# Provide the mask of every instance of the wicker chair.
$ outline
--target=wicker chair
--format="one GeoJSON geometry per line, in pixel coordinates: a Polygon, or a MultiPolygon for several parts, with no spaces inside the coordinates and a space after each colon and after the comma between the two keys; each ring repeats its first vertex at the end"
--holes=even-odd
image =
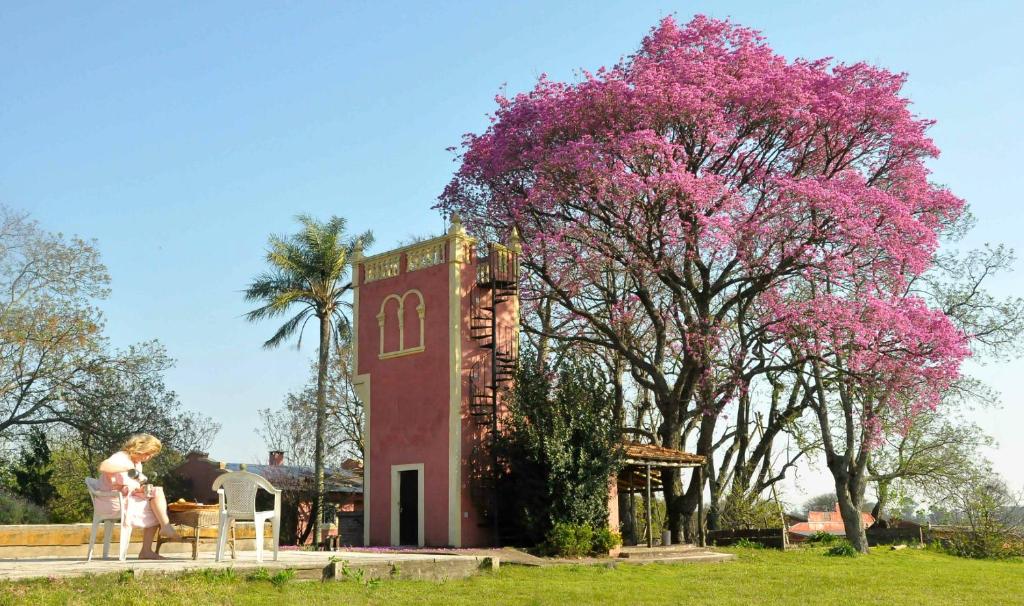
{"type": "Polygon", "coordinates": [[[225,546],[230,529],[235,521],[251,521],[255,523],[256,537],[256,561],[263,562],[264,524],[267,520],[272,521],[273,553],[274,562],[278,560],[281,513],[281,490],[274,488],[264,477],[245,471],[224,473],[214,480],[212,487],[217,493],[220,510],[217,542],[216,561],[222,561],[225,546]],[[255,505],[256,492],[261,488],[274,495],[274,507],[272,511],[256,512],[255,505]]]}

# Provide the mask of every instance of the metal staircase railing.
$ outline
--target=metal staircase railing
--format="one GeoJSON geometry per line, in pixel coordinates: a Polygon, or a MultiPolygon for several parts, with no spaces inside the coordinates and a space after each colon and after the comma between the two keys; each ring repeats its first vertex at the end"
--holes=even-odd
{"type": "Polygon", "coordinates": [[[494,447],[499,432],[499,392],[513,381],[518,358],[518,346],[516,326],[498,326],[500,306],[518,295],[518,259],[515,253],[504,246],[491,244],[485,257],[478,259],[475,286],[471,294],[470,337],[480,342],[480,347],[491,351],[486,363],[478,362],[471,368],[469,386],[469,411],[477,426],[481,428],[480,440],[470,454],[471,495],[483,519],[493,524],[497,541],[497,502],[496,483],[499,466],[494,447]]]}

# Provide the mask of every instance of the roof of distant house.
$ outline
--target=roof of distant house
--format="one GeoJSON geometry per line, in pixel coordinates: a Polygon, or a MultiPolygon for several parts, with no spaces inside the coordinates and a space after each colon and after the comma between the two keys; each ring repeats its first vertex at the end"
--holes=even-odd
{"type": "MultiPolygon", "coordinates": [[[[807,515],[807,521],[798,523],[789,527],[789,531],[796,534],[810,535],[816,532],[825,532],[840,535],[845,534],[845,524],[842,519],[838,504],[834,510],[829,512],[809,511],[807,515]]],[[[861,512],[862,520],[865,528],[869,527],[875,522],[875,518],[869,513],[861,512]]]]}
{"type": "MultiPolygon", "coordinates": [[[[247,471],[262,476],[277,488],[287,491],[308,491],[313,489],[315,478],[315,469],[309,466],[283,464],[283,452],[272,450],[269,464],[224,463],[210,459],[207,453],[195,451],[189,453],[183,466],[201,463],[229,471],[240,471],[243,467],[247,471]]],[[[328,493],[363,493],[363,467],[360,461],[348,458],[337,468],[325,468],[325,488],[328,493]]]]}
{"type": "MultiPolygon", "coordinates": [[[[263,477],[277,488],[288,491],[309,490],[313,489],[315,478],[315,469],[308,466],[282,465],[268,465],[246,464],[245,470],[263,477]]],[[[325,488],[326,492],[363,493],[362,473],[357,474],[351,470],[341,469],[325,469],[325,488]]],[[[242,464],[236,463],[227,463],[224,468],[230,471],[240,471],[242,464]]]]}

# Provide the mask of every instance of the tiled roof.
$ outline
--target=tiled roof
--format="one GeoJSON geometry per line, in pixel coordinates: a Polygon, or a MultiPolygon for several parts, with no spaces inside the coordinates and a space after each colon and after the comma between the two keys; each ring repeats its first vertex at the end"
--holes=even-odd
{"type": "MultiPolygon", "coordinates": [[[[839,512],[837,506],[835,511],[827,512],[808,511],[808,521],[792,525],[789,528],[790,532],[809,535],[819,531],[842,535],[845,534],[845,525],[839,512]]],[[[875,522],[875,518],[869,513],[865,512],[861,512],[862,521],[865,528],[869,527],[875,522]]]]}
{"type": "Polygon", "coordinates": [[[705,463],[705,457],[698,455],[664,447],[633,442],[622,442],[626,462],[638,462],[656,465],[660,463],[689,466],[696,466],[705,463]]]}
{"type": "MultiPolygon", "coordinates": [[[[262,476],[277,488],[284,490],[311,490],[313,486],[315,477],[314,468],[306,466],[282,465],[268,465],[246,464],[246,471],[262,476]]],[[[325,469],[325,488],[327,492],[363,493],[362,475],[346,469],[325,469]]],[[[236,471],[240,470],[241,465],[236,463],[226,463],[225,468],[231,471],[236,471]]]]}

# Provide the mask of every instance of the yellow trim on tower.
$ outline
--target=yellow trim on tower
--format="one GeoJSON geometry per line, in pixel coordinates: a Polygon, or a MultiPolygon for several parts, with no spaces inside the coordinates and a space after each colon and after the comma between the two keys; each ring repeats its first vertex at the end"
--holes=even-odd
{"type": "Polygon", "coordinates": [[[370,376],[366,374],[359,374],[359,304],[360,266],[363,259],[361,249],[356,249],[351,259],[352,271],[353,309],[352,316],[352,337],[354,345],[352,349],[352,357],[353,387],[356,394],[363,404],[364,416],[363,434],[364,442],[363,465],[363,545],[369,545],[371,500],[370,482],[371,462],[370,420],[371,402],[371,391],[370,376]]]}
{"type": "Polygon", "coordinates": [[[472,246],[472,241],[466,234],[456,214],[453,218],[448,236],[449,240],[449,379],[449,466],[448,489],[449,512],[448,521],[448,543],[454,547],[461,547],[462,509],[462,315],[462,302],[461,265],[466,262],[464,249],[472,246]]]}

